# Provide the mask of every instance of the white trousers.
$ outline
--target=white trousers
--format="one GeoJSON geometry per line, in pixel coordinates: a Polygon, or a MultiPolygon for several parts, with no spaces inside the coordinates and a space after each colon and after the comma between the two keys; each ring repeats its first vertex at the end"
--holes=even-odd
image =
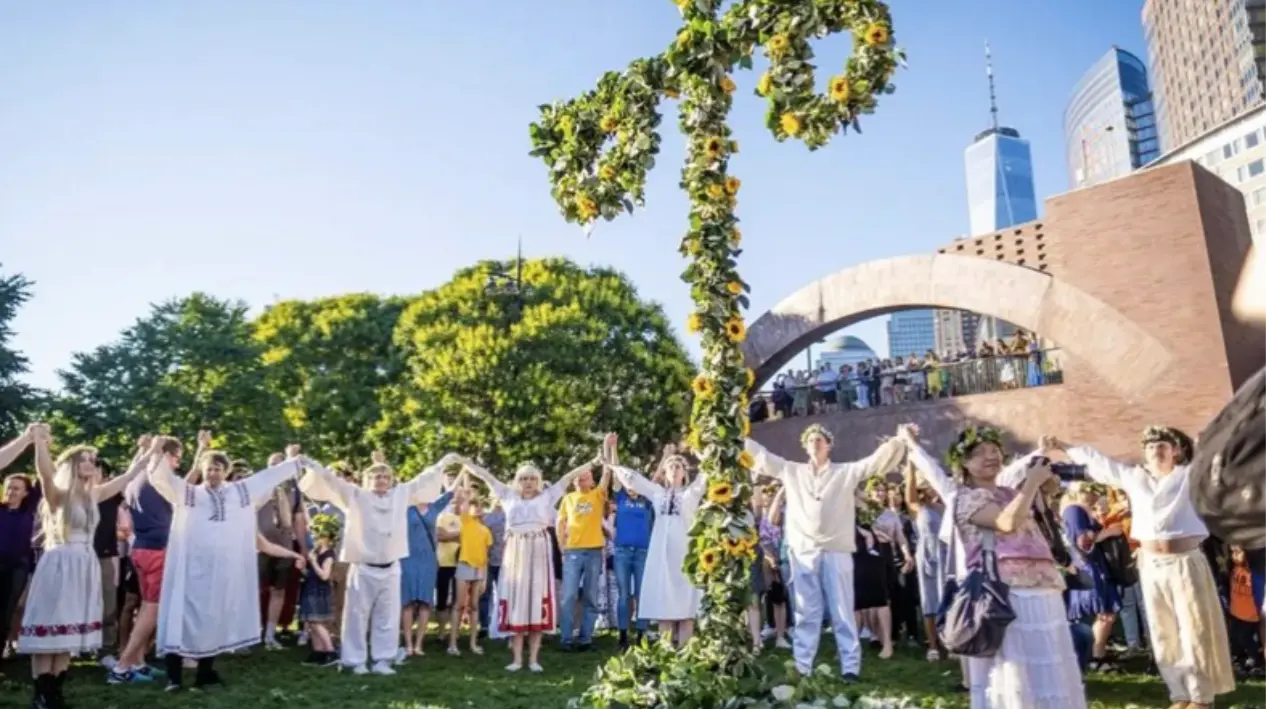
{"type": "Polygon", "coordinates": [[[341,662],[348,667],[364,665],[370,656],[376,662],[393,661],[398,651],[401,617],[401,574],[398,562],[386,568],[353,563],[349,565],[346,596],[343,612],[341,662]]]}
{"type": "Polygon", "coordinates": [[[798,670],[804,675],[812,671],[820,639],[824,612],[829,612],[839,655],[841,674],[859,674],[862,654],[855,623],[853,579],[853,557],[851,553],[827,551],[797,552],[789,551],[789,561],[795,625],[793,632],[793,656],[798,670]]]}

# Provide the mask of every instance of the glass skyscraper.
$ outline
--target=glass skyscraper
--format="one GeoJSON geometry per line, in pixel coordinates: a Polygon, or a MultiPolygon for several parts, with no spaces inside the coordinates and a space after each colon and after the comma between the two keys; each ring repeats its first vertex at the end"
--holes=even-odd
{"type": "Polygon", "coordinates": [[[1146,68],[1142,61],[1129,52],[1114,47],[1096,62],[1077,84],[1065,112],[1063,126],[1070,187],[1089,186],[1125,175],[1161,156],[1159,138],[1146,68]]]}
{"type": "Polygon", "coordinates": [[[1004,127],[995,127],[980,133],[965,151],[965,157],[971,236],[988,233],[1037,219],[1037,202],[1035,194],[1030,146],[1015,129],[1004,127]]]}
{"type": "Polygon", "coordinates": [[[912,354],[922,358],[926,352],[936,348],[935,327],[932,309],[916,309],[896,312],[892,314],[888,323],[888,334],[889,354],[891,358],[907,358],[912,354]]]}

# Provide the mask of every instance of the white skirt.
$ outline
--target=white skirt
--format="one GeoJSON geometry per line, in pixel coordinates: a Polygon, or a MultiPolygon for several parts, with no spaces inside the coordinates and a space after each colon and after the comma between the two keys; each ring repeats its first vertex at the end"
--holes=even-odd
{"type": "Polygon", "coordinates": [[[541,632],[548,633],[555,629],[556,610],[551,542],[546,531],[533,532],[512,532],[507,534],[503,559],[497,586],[497,624],[499,632],[504,634],[541,632]]]}
{"type": "Polygon", "coordinates": [[[1008,598],[1017,618],[1007,627],[1001,650],[992,658],[970,658],[971,709],[1086,709],[1085,692],[1061,592],[1057,590],[1012,589],[1008,598]]]}
{"type": "Polygon", "coordinates": [[[25,654],[83,653],[98,650],[102,645],[102,625],[103,603],[100,562],[87,541],[77,541],[46,550],[38,563],[28,588],[27,600],[17,645],[18,653],[25,654]]]}

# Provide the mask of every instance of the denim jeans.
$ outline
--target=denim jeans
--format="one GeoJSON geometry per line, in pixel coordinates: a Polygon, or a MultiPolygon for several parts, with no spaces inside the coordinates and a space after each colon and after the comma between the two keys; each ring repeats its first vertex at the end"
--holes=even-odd
{"type": "Polygon", "coordinates": [[[1131,648],[1143,648],[1142,633],[1145,621],[1143,601],[1140,585],[1136,583],[1132,587],[1121,587],[1121,606],[1120,615],[1127,645],[1131,648]]]}
{"type": "MultiPolygon", "coordinates": [[[[614,550],[613,560],[614,570],[617,586],[617,628],[621,631],[629,630],[631,600],[639,597],[647,555],[647,549],[629,546],[617,546],[614,550]]],[[[637,630],[645,630],[647,625],[646,620],[639,620],[636,624],[637,630]]]]}
{"type": "Polygon", "coordinates": [[[603,559],[603,549],[593,549],[571,550],[563,552],[563,585],[560,627],[563,645],[570,645],[574,637],[574,620],[576,603],[583,585],[584,599],[584,609],[580,632],[579,644],[587,644],[592,642],[593,632],[598,614],[598,607],[601,590],[601,574],[603,559]]]}
{"type": "Polygon", "coordinates": [[[1092,658],[1094,638],[1092,628],[1088,625],[1078,622],[1071,622],[1070,627],[1074,647],[1078,660],[1080,670],[1084,674],[1092,658]]]}

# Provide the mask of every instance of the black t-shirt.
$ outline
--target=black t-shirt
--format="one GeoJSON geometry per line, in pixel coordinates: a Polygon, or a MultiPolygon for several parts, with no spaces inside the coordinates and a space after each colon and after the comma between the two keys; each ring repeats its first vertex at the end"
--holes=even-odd
{"type": "Polygon", "coordinates": [[[98,504],[99,520],[94,536],[93,547],[99,559],[118,557],[118,544],[117,529],[118,511],[123,499],[121,494],[102,501],[98,504]]]}

